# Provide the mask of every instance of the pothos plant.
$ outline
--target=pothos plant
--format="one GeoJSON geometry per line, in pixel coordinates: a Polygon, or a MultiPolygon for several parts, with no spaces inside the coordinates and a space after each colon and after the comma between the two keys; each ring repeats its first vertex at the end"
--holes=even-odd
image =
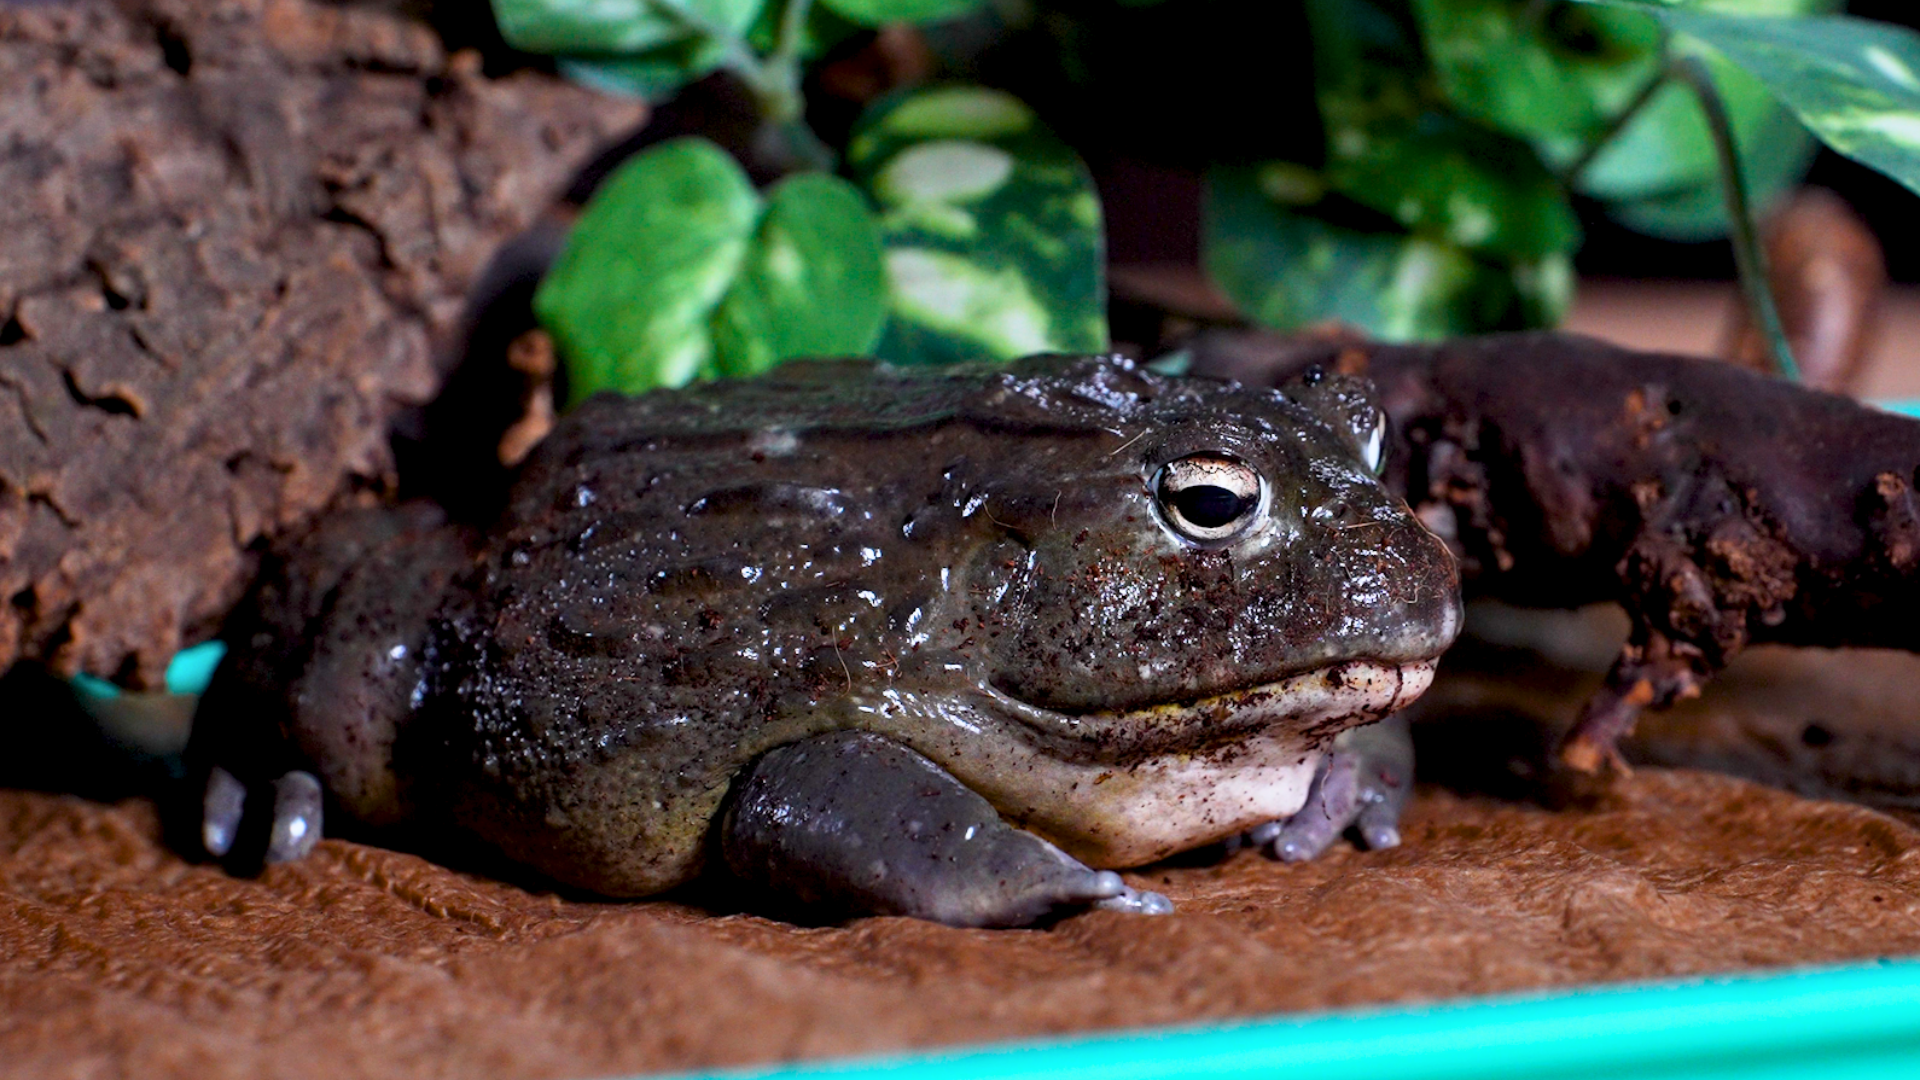
{"type": "MultiPolygon", "coordinates": [[[[1554,324],[1566,313],[1581,230],[1571,200],[1590,197],[1631,228],[1683,240],[1732,234],[1744,283],[1783,367],[1791,370],[1753,235],[1753,209],[1800,178],[1819,140],[1920,192],[1920,35],[1832,13],[1839,0],[1302,0],[1312,40],[1313,100],[1266,107],[1317,110],[1323,142],[1273,160],[1235,161],[1230,147],[1207,171],[1203,266],[1250,318],[1282,330],[1336,318],[1391,341],[1554,324]]],[[[518,48],[552,54],[571,77],[662,101],[693,80],[723,69],[749,88],[768,129],[784,131],[802,167],[760,191],[728,153],[698,136],[664,141],[629,159],[595,194],[535,297],[536,313],[566,357],[572,398],[759,372],[793,356],[873,354],[896,363],[1003,360],[1041,351],[1090,352],[1107,346],[1101,205],[1086,166],[1030,106],[1001,87],[942,82],[875,101],[840,146],[825,146],[803,126],[805,68],[843,38],[890,23],[918,23],[932,40],[973,41],[1043,19],[1094,19],[1154,0],[1082,2],[1068,15],[1001,0],[493,0],[503,34],[518,48]]]]}

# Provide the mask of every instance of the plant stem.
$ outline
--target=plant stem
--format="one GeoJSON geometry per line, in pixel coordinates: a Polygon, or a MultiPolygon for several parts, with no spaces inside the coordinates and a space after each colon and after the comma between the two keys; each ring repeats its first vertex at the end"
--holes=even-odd
{"type": "MultiPolygon", "coordinates": [[[[673,22],[689,36],[705,37],[722,44],[723,56],[720,65],[735,74],[760,99],[763,113],[775,119],[786,119],[797,113],[800,96],[797,64],[788,64],[784,70],[772,61],[759,58],[746,40],[729,27],[704,17],[684,0],[647,0],[656,13],[673,22]]],[[[807,6],[811,0],[790,0],[791,6],[807,6]]]]}
{"type": "Polygon", "coordinates": [[[1765,253],[1749,199],[1739,151],[1727,110],[1704,61],[1695,56],[1681,56],[1672,61],[1671,74],[1689,85],[1699,99],[1713,138],[1720,165],[1726,209],[1732,225],[1732,239],[1737,268],[1747,305],[1769,349],[1776,372],[1795,381],[1801,376],[1782,325],[1771,287],[1765,253]]]}
{"type": "Polygon", "coordinates": [[[732,45],[737,44],[743,47],[745,43],[730,28],[708,19],[690,7],[685,0],[649,0],[649,5],[658,14],[679,25],[682,29],[690,34],[708,37],[732,45]]]}
{"type": "Polygon", "coordinates": [[[1571,191],[1576,185],[1581,175],[1622,130],[1644,110],[1670,78],[1670,72],[1663,69],[1654,75],[1625,107],[1609,120],[1606,128],[1574,161],[1561,171],[1560,177],[1564,187],[1571,191]]]}
{"type": "Polygon", "coordinates": [[[797,68],[807,22],[813,0],[788,0],[783,11],[774,49],[769,58],[770,63],[791,65],[797,68]]]}
{"type": "Polygon", "coordinates": [[[765,67],[771,81],[779,85],[780,98],[767,102],[770,119],[780,122],[798,121],[805,110],[801,89],[801,67],[800,56],[808,17],[813,0],[786,0],[781,16],[774,49],[765,60],[765,67]]]}

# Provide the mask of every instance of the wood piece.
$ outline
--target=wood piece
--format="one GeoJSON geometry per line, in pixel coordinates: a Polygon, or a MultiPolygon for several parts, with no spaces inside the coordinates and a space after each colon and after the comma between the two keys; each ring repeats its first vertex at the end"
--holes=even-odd
{"type": "Polygon", "coordinates": [[[1629,351],[1577,336],[1549,333],[1498,335],[1423,347],[1283,338],[1257,332],[1217,331],[1195,339],[1195,371],[1274,383],[1309,365],[1367,374],[1378,384],[1395,433],[1388,475],[1432,528],[1452,544],[1471,593],[1542,608],[1617,600],[1632,618],[1632,631],[1600,692],[1590,699],[1562,754],[1567,763],[1588,771],[1618,758],[1614,746],[1641,710],[1693,696],[1732,657],[1752,643],[1920,649],[1920,502],[1920,422],[1724,363],[1629,351]]]}

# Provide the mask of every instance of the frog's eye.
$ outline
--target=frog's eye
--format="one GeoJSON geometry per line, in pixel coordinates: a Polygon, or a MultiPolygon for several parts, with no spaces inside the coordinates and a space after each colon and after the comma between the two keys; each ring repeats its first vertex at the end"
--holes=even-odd
{"type": "Polygon", "coordinates": [[[1166,463],[1152,480],[1153,491],[1162,517],[1176,533],[1198,543],[1216,543],[1239,535],[1259,520],[1264,510],[1263,482],[1259,473],[1237,460],[1219,454],[1197,454],[1166,463]]]}

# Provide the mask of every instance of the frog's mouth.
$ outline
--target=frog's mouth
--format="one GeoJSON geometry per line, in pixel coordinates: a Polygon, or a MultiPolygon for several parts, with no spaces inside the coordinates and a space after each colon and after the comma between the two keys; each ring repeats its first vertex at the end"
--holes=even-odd
{"type": "Polygon", "coordinates": [[[1135,709],[1068,713],[1050,710],[1001,695],[1006,712],[1046,743],[1054,756],[1077,760],[1122,763],[1174,753],[1196,753],[1229,748],[1254,736],[1283,729],[1297,739],[1303,752],[1315,750],[1343,730],[1379,720],[1415,701],[1430,686],[1436,669],[1434,660],[1400,661],[1349,660],[1266,683],[1183,702],[1163,703],[1135,709]]]}

